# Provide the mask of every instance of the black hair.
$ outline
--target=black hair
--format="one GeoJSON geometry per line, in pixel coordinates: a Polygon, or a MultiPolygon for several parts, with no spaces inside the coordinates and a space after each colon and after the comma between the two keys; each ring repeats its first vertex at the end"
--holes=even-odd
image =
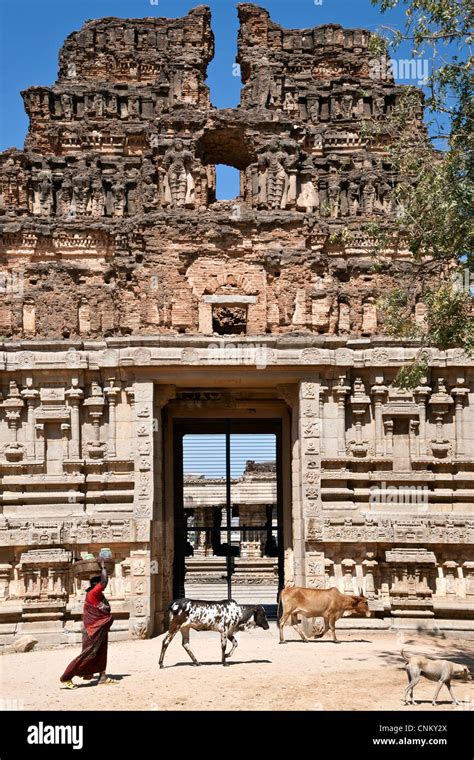
{"type": "Polygon", "coordinates": [[[89,579],[90,586],[86,589],[86,593],[87,593],[93,589],[97,584],[101,582],[101,576],[95,576],[89,579]]]}

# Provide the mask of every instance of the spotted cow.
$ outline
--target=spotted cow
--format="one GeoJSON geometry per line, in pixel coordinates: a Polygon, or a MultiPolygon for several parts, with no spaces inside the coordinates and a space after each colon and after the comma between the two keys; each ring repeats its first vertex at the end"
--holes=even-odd
{"type": "Polygon", "coordinates": [[[201,631],[215,631],[221,634],[222,665],[227,665],[226,660],[231,656],[238,644],[235,633],[257,627],[267,630],[269,626],[264,609],[261,605],[240,605],[232,600],[226,600],[215,602],[192,600],[184,598],[173,601],[169,608],[170,614],[170,623],[168,631],[163,641],[159,662],[159,667],[163,667],[164,658],[168,646],[179,630],[182,636],[182,645],[189,655],[194,665],[200,665],[192,652],[189,643],[190,629],[201,631]],[[226,654],[227,639],[232,643],[232,649],[226,654]]]}

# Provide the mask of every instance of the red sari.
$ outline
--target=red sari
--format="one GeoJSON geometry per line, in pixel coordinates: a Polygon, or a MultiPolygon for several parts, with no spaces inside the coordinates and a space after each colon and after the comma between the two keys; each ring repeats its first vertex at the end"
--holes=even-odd
{"type": "Polygon", "coordinates": [[[84,605],[83,618],[84,629],[83,636],[83,647],[81,653],[69,665],[61,677],[60,682],[70,681],[75,676],[91,676],[95,673],[101,673],[105,671],[107,661],[108,633],[113,621],[109,605],[104,596],[102,584],[99,583],[87,593],[84,605]]]}

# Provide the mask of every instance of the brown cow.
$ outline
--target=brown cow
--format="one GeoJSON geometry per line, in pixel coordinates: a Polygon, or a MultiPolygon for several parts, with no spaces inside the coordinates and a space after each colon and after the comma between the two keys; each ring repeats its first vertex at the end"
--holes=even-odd
{"type": "Polygon", "coordinates": [[[335,630],[335,623],[346,612],[369,617],[370,613],[367,598],[363,596],[362,592],[358,595],[352,595],[344,594],[335,588],[324,590],[300,587],[285,587],[280,594],[278,607],[282,606],[282,612],[279,624],[280,643],[284,643],[283,627],[291,615],[291,624],[306,643],[308,639],[297,623],[297,615],[299,614],[306,618],[323,617],[324,621],[324,628],[320,633],[316,634],[316,638],[322,637],[331,627],[334,642],[338,643],[335,630]]]}

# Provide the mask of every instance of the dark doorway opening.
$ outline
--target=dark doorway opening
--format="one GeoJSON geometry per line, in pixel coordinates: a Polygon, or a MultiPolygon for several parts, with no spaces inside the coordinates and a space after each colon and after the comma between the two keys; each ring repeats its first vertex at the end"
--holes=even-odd
{"type": "Polygon", "coordinates": [[[247,306],[223,305],[213,306],[212,313],[212,326],[213,332],[219,335],[246,334],[247,326],[247,306]]]}

